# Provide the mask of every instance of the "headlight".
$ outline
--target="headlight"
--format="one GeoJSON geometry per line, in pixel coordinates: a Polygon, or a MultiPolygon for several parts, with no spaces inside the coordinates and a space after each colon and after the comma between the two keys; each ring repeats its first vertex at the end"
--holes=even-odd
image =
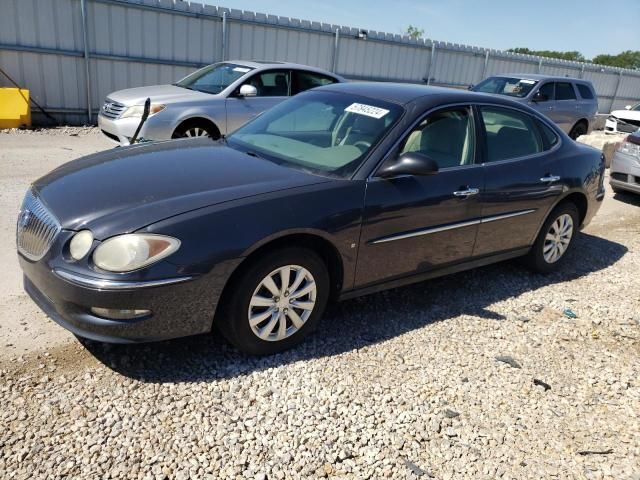
{"type": "Polygon", "coordinates": [[[87,230],[83,230],[75,234],[71,241],[69,246],[69,250],[71,257],[75,260],[79,260],[83,258],[90,250],[93,242],[93,235],[91,231],[87,230]]]}
{"type": "MultiPolygon", "coordinates": [[[[144,105],[135,105],[130,107],[129,107],[122,113],[120,118],[128,118],[141,117],[143,113],[144,109],[144,105]]],[[[149,114],[151,116],[165,109],[167,105],[159,104],[151,104],[149,114]]]]}
{"type": "Polygon", "coordinates": [[[637,160],[640,161],[640,145],[630,141],[628,136],[618,147],[618,151],[625,154],[636,157],[637,160]]]}
{"type": "Polygon", "coordinates": [[[153,234],[126,234],[109,239],[97,247],[93,255],[93,260],[96,266],[104,270],[114,272],[127,272],[142,268],[158,261],[174,253],[180,247],[180,242],[177,238],[153,234]]]}

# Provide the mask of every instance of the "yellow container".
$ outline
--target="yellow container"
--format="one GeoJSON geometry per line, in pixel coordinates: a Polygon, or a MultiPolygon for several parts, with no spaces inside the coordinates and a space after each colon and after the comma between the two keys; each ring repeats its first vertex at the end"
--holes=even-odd
{"type": "Polygon", "coordinates": [[[17,128],[23,126],[31,127],[31,114],[28,89],[8,88],[0,88],[0,129],[17,128]]]}

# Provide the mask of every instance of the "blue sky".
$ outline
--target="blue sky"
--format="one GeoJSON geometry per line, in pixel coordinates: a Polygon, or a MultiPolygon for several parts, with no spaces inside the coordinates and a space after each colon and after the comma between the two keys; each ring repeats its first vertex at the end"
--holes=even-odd
{"type": "Polygon", "coordinates": [[[204,0],[210,4],[238,9],[401,34],[409,24],[423,28],[427,38],[502,50],[512,47],[526,47],[536,50],[578,50],[589,58],[601,53],[615,54],[627,49],[640,50],[640,0],[408,0],[243,0],[204,0]]]}

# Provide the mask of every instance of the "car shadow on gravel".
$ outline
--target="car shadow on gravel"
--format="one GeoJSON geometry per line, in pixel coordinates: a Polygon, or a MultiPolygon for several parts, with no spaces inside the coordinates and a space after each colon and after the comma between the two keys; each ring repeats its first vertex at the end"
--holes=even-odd
{"type": "Polygon", "coordinates": [[[614,194],[614,199],[635,206],[640,207],[640,195],[635,193],[627,192],[619,192],[614,194]]]}
{"type": "MultiPolygon", "coordinates": [[[[298,347],[283,353],[267,357],[253,357],[240,353],[221,339],[219,334],[197,336],[157,343],[132,345],[111,345],[81,340],[86,349],[106,366],[125,376],[145,382],[200,382],[240,376],[290,363],[352,351],[393,338],[412,330],[461,315],[468,315],[500,321],[509,318],[486,309],[492,304],[547,286],[575,279],[606,268],[617,262],[628,251],[625,246],[602,238],[582,233],[578,238],[562,270],[548,275],[533,274],[515,261],[501,263],[331,305],[317,331],[298,347]]],[[[523,315],[535,315],[529,311],[523,315]]],[[[519,314],[506,312],[515,317],[519,314]]]]}

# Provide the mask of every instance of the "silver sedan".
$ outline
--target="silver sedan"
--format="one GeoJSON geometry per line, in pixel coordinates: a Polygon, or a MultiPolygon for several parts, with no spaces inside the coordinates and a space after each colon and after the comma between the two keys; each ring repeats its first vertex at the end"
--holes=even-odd
{"type": "Polygon", "coordinates": [[[98,124],[102,132],[111,140],[122,145],[128,145],[140,121],[146,99],[151,98],[150,114],[138,135],[138,139],[150,141],[184,137],[208,136],[215,139],[235,130],[254,117],[291,96],[314,87],[341,82],[345,79],[327,71],[294,63],[249,61],[229,61],[210,65],[198,70],[172,85],[160,85],[127,89],[114,92],[108,95],[98,117],[98,124]]]}

